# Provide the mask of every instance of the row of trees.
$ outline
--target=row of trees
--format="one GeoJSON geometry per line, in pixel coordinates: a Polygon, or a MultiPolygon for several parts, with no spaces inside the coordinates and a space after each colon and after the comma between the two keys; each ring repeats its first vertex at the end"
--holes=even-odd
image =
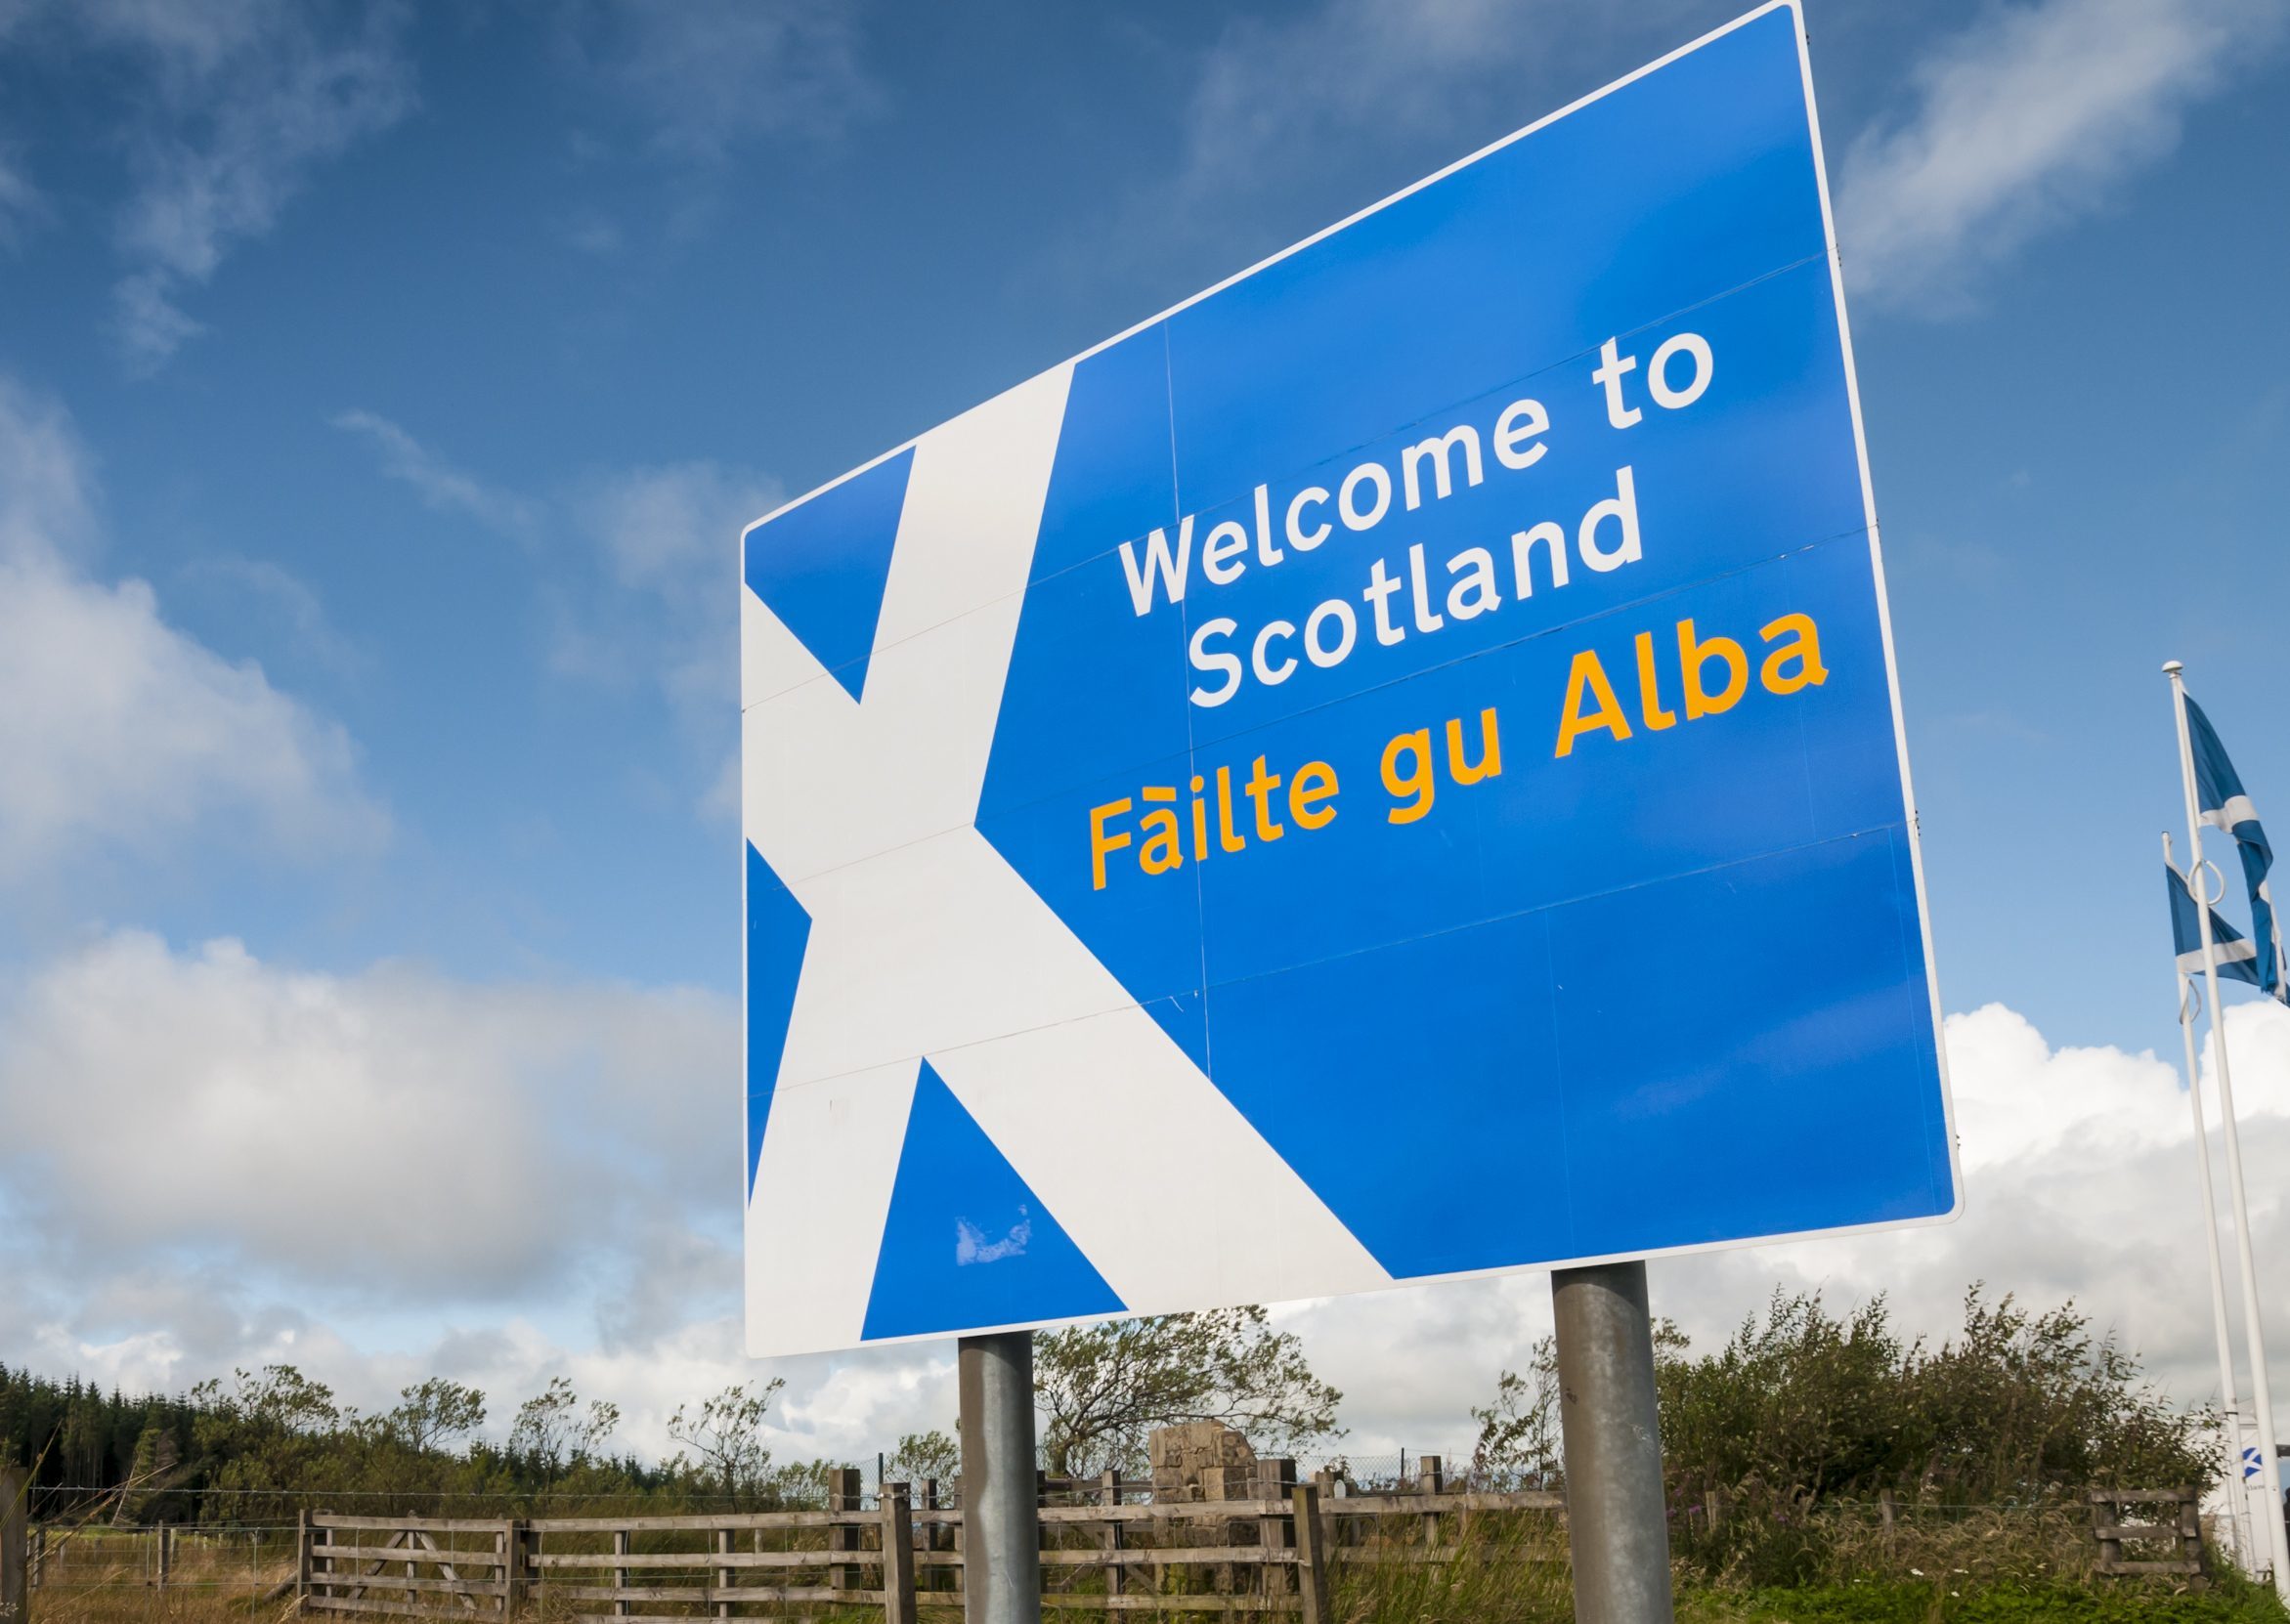
{"type": "MultiPolygon", "coordinates": [[[[2177,1410],[2144,1380],[2138,1359],[2070,1304],[2038,1311],[1973,1287],[1965,1300],[1962,1329],[1936,1346],[1899,1334],[1881,1296],[1841,1316],[1813,1294],[1779,1293],[1715,1351],[1695,1358],[1673,1325],[1656,1327],[1657,1378],[1674,1550],[1704,1566],[1763,1582],[1787,1582],[1819,1567],[1841,1526],[1834,1514],[1842,1506],[1889,1498],[1902,1508],[1952,1517],[1972,1507],[2032,1513],[2061,1506],[2086,1485],[2156,1488],[2209,1482],[2219,1472],[2215,1412],[2177,1410]]],[[[1480,1424],[1473,1474],[1495,1485],[1564,1487],[1556,1348],[1543,1338],[1524,1372],[1503,1372],[1493,1402],[1472,1412],[1480,1424]]]]}
{"type": "MultiPolygon", "coordinates": [[[[2137,1358],[2071,1304],[2039,1311],[1973,1287],[1965,1300],[1962,1331],[1935,1346],[1897,1333],[1881,1295],[1842,1316],[1829,1311],[1817,1294],[1778,1294],[1716,1350],[1697,1358],[1673,1324],[1660,1323],[1654,1339],[1665,1458],[1677,1496],[1762,1494],[1801,1502],[1892,1495],[1954,1505],[2011,1504],[2085,1485],[2147,1486],[2206,1481],[2218,1469],[2204,1434],[2218,1424],[2213,1411],[2179,1411],[2145,1381],[2137,1358]]],[[[1480,1425],[1474,1470],[1492,1481],[1562,1485],[1556,1349],[1547,1337],[1535,1345],[1526,1372],[1503,1372],[1493,1403],[1471,1412],[1480,1425]]]]}
{"type": "MultiPolygon", "coordinates": [[[[2143,1381],[2137,1360],[2070,1305],[2037,1312],[1972,1290],[1961,1331],[1935,1346],[1896,1333],[1882,1298],[1837,1316],[1814,1295],[1779,1295],[1715,1351],[1696,1357],[1673,1326],[1658,1331],[1658,1373],[1671,1495],[1685,1525],[1715,1525],[1707,1509],[1719,1502],[1784,1522],[1824,1502],[1889,1494],[1946,1504],[2021,1504],[2084,1484],[2198,1482],[2214,1472],[2202,1436],[2215,1418],[2175,1410],[2143,1381]]],[[[609,1401],[583,1401],[562,1378],[519,1405],[498,1442],[485,1435],[487,1395],[442,1377],[408,1388],[389,1411],[364,1416],[293,1367],[277,1365],[170,1399],[133,1398],[0,1368],[0,1458],[33,1464],[48,1513],[96,1503],[124,1519],[287,1519],[297,1506],[373,1497],[397,1509],[484,1501],[531,1506],[557,1499],[642,1498],[650,1509],[749,1508],[814,1499],[832,1463],[777,1464],[764,1439],[780,1382],[735,1385],[670,1418],[671,1455],[653,1464],[614,1447],[621,1415],[609,1401]]],[[[1213,1419],[1240,1428],[1263,1453],[1318,1454],[1341,1438],[1339,1392],[1312,1371],[1300,1342],[1253,1307],[1109,1322],[1042,1334],[1035,1351],[1046,1467],[1058,1475],[1144,1470],[1145,1433],[1169,1422],[1213,1419]]],[[[1556,1358],[1546,1338],[1523,1372],[1502,1372],[1491,1402],[1471,1411],[1480,1428],[1472,1474],[1488,1484],[1563,1484],[1556,1358]]],[[[958,1451],[945,1430],[901,1438],[889,1476],[952,1479],[958,1451]]]]}
{"type": "Polygon", "coordinates": [[[199,1385],[179,1398],[130,1397],[0,1366],[0,1461],[27,1465],[42,1517],[102,1515],[118,1521],[265,1522],[290,1518],[303,1506],[379,1500],[399,1509],[480,1500],[511,1504],[625,1496],[748,1506],[817,1487],[824,1466],[775,1469],[763,1439],[765,1417],[781,1383],[736,1386],[674,1414],[668,1428],[678,1448],[657,1464],[612,1447],[621,1413],[610,1401],[583,1401],[563,1377],[520,1404],[499,1441],[477,1435],[488,1420],[488,1397],[473,1387],[437,1377],[406,1389],[389,1411],[364,1415],[292,1365],[277,1364],[199,1385]]]}

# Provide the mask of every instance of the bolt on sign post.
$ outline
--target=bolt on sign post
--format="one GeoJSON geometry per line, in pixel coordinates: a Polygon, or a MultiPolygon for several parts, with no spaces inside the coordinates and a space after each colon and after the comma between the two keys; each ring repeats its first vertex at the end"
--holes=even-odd
{"type": "MultiPolygon", "coordinates": [[[[760,518],[743,535],[741,595],[748,1010],[748,1340],[758,1356],[1304,1297],[1530,1267],[1604,1270],[1596,1312],[1561,1307],[1562,1335],[1645,1340],[1645,1295],[1627,1265],[1649,1256],[1949,1218],[1961,1202],[1875,521],[1799,13],[1771,4],[760,518]],[[1396,1201],[1382,1173],[1397,1157],[1443,1168],[1448,1200],[1396,1201]]],[[[1623,1347],[1594,1428],[1639,1404],[1623,1347]]],[[[1650,1451],[1614,1457],[1624,1479],[1659,1463],[1650,1451]]],[[[1638,1488],[1599,1516],[1644,1516],[1638,1488]]]]}

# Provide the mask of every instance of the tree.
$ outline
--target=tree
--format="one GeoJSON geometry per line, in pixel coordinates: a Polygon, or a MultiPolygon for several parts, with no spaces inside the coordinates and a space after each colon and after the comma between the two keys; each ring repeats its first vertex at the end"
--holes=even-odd
{"type": "Polygon", "coordinates": [[[669,1435],[690,1452],[689,1460],[681,1449],[668,1465],[715,1488],[734,1508],[765,1487],[771,1456],[761,1436],[770,1402],[785,1385],[776,1377],[756,1391],[746,1384],[735,1384],[702,1402],[695,1414],[680,1405],[669,1421],[669,1435]]]}
{"type": "Polygon", "coordinates": [[[584,1419],[579,1415],[579,1398],[568,1378],[555,1377],[543,1392],[522,1403],[506,1442],[510,1453],[524,1456],[553,1478],[571,1459],[575,1463],[594,1455],[619,1425],[619,1407],[607,1401],[591,1401],[584,1419]]]}
{"type": "Polygon", "coordinates": [[[486,1399],[482,1390],[443,1378],[431,1378],[401,1390],[401,1402],[382,1420],[386,1433],[414,1453],[440,1452],[462,1441],[485,1421],[486,1399]]]}
{"type": "Polygon", "coordinates": [[[944,1432],[934,1429],[923,1432],[901,1435],[895,1452],[883,1469],[886,1480],[918,1483],[932,1479],[949,1484],[959,1472],[959,1447],[955,1439],[944,1432]]]}
{"type": "Polygon", "coordinates": [[[1059,1475],[1088,1474],[1110,1468],[1143,1470],[1145,1433],[1154,1427],[1212,1419],[1237,1428],[1266,1453],[1294,1453],[1323,1438],[1343,1435],[1335,1417],[1342,1394],[1313,1374],[1294,1333],[1274,1331],[1262,1306],[1249,1307],[1134,1318],[1037,1335],[1035,1348],[1036,1403],[1047,1418],[1044,1438],[1050,1472],[1059,1475]]]}
{"type": "Polygon", "coordinates": [[[1469,1413],[1481,1426],[1472,1460],[1473,1480],[1504,1486],[1554,1487],[1564,1483],[1555,1338],[1547,1335],[1533,1345],[1526,1377],[1507,1370],[1499,1375],[1494,1400],[1485,1408],[1474,1406],[1469,1413]]]}
{"type": "Polygon", "coordinates": [[[2138,1360],[2110,1336],[2096,1336],[2072,1302],[2043,1312],[2020,1307],[2009,1295],[1990,1303],[1977,1284],[1966,1296],[1963,1330],[1936,1349],[1895,1334],[1881,1295],[1842,1317],[1829,1313],[1816,1294],[1779,1294],[1710,1356],[1667,1362],[1659,1369],[1665,1449],[1674,1477],[1730,1490],[1752,1483],[1768,1494],[1812,1500],[1893,1491],[1971,1503],[2021,1501],[2091,1483],[2204,1481],[2217,1470],[2199,1443],[2208,1412],[2179,1413],[2145,1383],[2138,1360]]]}
{"type": "Polygon", "coordinates": [[[243,1370],[235,1371],[235,1389],[227,1392],[212,1379],[194,1388],[190,1395],[194,1411],[194,1437],[198,1453],[213,1468],[209,1486],[218,1491],[222,1515],[248,1520],[291,1517],[294,1493],[328,1480],[324,1468],[343,1435],[346,1416],[328,1388],[304,1376],[293,1366],[273,1363],[254,1376],[243,1370]]]}

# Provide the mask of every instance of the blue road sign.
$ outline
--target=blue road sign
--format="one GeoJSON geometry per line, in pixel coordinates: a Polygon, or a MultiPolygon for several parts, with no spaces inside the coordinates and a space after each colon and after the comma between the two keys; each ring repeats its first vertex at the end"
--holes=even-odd
{"type": "Polygon", "coordinates": [[[743,682],[749,1033],[749,1344],[756,1353],[1368,1289],[1400,1282],[1938,1219],[1959,1206],[1916,841],[1866,464],[1799,14],[1774,4],[759,520],[743,538],[743,682]]]}

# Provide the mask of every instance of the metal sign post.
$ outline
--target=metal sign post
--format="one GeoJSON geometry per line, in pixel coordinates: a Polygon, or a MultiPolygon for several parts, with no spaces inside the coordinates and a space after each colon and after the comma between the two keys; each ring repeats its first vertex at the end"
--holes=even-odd
{"type": "Polygon", "coordinates": [[[1569,1527],[1577,1624],[1670,1624],[1673,1612],[1646,1264],[1633,1261],[1553,1271],[1552,1281],[1569,1527]]]}
{"type": "Polygon", "coordinates": [[[958,1344],[959,1436],[962,1477],[964,1609],[969,1624],[1041,1624],[1040,1560],[1031,1331],[963,1337],[958,1344]]]}

